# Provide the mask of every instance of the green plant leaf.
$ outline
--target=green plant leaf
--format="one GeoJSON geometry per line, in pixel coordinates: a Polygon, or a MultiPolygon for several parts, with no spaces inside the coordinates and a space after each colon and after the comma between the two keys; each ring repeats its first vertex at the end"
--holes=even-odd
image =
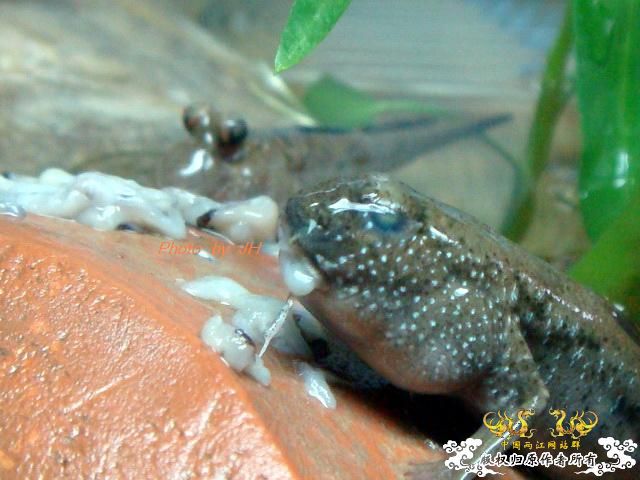
{"type": "Polygon", "coordinates": [[[579,185],[583,218],[590,237],[596,240],[606,229],[610,222],[617,218],[640,186],[640,2],[636,0],[574,0],[577,67],[576,83],[581,116],[583,137],[583,151],[579,185]]]}
{"type": "Polygon", "coordinates": [[[601,235],[593,247],[571,270],[571,276],[576,280],[589,286],[595,291],[607,297],[611,300],[626,305],[631,317],[640,322],[640,251],[638,247],[640,243],[640,190],[636,190],[623,212],[617,217],[601,235]]]}
{"type": "Polygon", "coordinates": [[[348,128],[356,128],[366,126],[373,123],[377,115],[385,113],[417,113],[444,116],[449,113],[420,101],[408,99],[377,99],[363,91],[352,87],[329,76],[324,76],[312,84],[306,89],[303,99],[303,103],[308,112],[322,125],[326,126],[348,128]]]}
{"type": "Polygon", "coordinates": [[[350,4],[352,0],[295,0],[289,14],[289,18],[280,38],[280,44],[276,53],[275,68],[278,73],[290,68],[300,61],[324,39],[350,4]]]}

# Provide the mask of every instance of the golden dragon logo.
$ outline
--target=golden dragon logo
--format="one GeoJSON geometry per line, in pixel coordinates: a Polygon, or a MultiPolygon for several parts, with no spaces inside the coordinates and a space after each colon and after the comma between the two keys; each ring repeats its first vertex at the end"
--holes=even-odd
{"type": "Polygon", "coordinates": [[[566,414],[565,410],[557,409],[550,409],[549,411],[550,415],[554,416],[556,419],[555,427],[549,429],[551,436],[555,438],[560,437],[566,435],[570,435],[574,432],[569,425],[566,429],[563,424],[566,418],[566,414]]]}
{"type": "MultiPolygon", "coordinates": [[[[518,411],[515,419],[509,416],[506,411],[489,412],[484,415],[483,422],[489,431],[498,437],[503,437],[507,432],[511,435],[518,436],[522,438],[532,438],[536,430],[529,427],[529,418],[535,414],[534,409],[524,409],[518,411]],[[519,426],[517,430],[514,430],[514,425],[519,426]]],[[[555,438],[567,435],[576,440],[587,435],[598,424],[598,417],[596,413],[591,411],[576,411],[574,415],[566,422],[567,415],[565,410],[559,409],[550,409],[549,412],[556,420],[555,427],[549,429],[551,436],[555,438]]]]}
{"type": "Polygon", "coordinates": [[[499,410],[496,412],[489,412],[484,415],[483,420],[484,425],[497,437],[502,437],[505,432],[510,431],[513,426],[513,421],[506,413],[499,410]],[[488,417],[492,416],[496,416],[497,413],[498,420],[493,421],[488,417]]]}
{"type": "Polygon", "coordinates": [[[574,439],[579,439],[579,438],[587,435],[598,423],[598,417],[596,413],[591,411],[582,411],[580,412],[576,411],[574,415],[569,419],[568,428],[565,428],[563,424],[566,418],[566,414],[565,410],[557,409],[550,409],[549,413],[556,418],[556,423],[555,428],[549,428],[550,432],[553,437],[559,437],[569,435],[574,439]],[[585,414],[587,418],[585,421],[585,414]]]}
{"type": "Polygon", "coordinates": [[[575,439],[585,436],[597,425],[598,421],[598,416],[592,411],[585,412],[592,415],[592,422],[585,422],[583,418],[585,414],[583,410],[579,415],[577,411],[575,416],[571,418],[570,423],[575,429],[572,437],[575,439]]]}
{"type": "Polygon", "coordinates": [[[536,430],[531,428],[530,430],[527,419],[535,414],[534,409],[524,409],[517,412],[517,420],[515,421],[504,412],[499,410],[496,412],[487,412],[483,418],[483,423],[492,433],[498,437],[502,437],[507,431],[511,435],[516,435],[522,438],[531,438],[536,430]],[[513,429],[514,424],[521,426],[517,430],[513,429]]]}

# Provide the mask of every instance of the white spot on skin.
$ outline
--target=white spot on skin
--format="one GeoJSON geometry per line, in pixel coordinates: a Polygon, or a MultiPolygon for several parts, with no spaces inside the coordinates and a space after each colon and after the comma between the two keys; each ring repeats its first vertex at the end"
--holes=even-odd
{"type": "Polygon", "coordinates": [[[459,287],[461,288],[457,288],[454,292],[454,296],[459,298],[464,296],[469,292],[468,288],[459,287]]]}

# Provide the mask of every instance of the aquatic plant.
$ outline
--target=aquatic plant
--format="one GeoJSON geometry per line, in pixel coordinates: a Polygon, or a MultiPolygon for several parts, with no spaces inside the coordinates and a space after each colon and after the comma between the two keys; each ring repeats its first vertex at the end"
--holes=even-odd
{"type": "Polygon", "coordinates": [[[275,57],[275,72],[281,72],[295,65],[316,47],[327,35],[350,4],[352,0],[295,0],[291,9],[287,23],[282,34],[280,44],[275,57]]]}
{"type": "MultiPolygon", "coordinates": [[[[567,101],[575,90],[579,106],[583,144],[579,173],[580,211],[588,234],[594,243],[592,248],[571,270],[573,277],[613,300],[627,306],[634,316],[639,317],[640,310],[640,258],[637,247],[640,242],[640,5],[636,0],[568,0],[564,20],[554,44],[550,49],[525,153],[528,181],[509,225],[505,233],[516,241],[528,227],[531,215],[535,185],[546,166],[557,121],[567,101]],[[575,78],[567,78],[568,65],[572,51],[575,55],[577,68],[575,78]]],[[[349,5],[350,0],[295,0],[282,36],[276,57],[276,71],[280,72],[295,65],[323,40],[349,5]]],[[[356,106],[343,123],[344,127],[358,124],[382,111],[405,109],[414,111],[428,108],[399,104],[379,104],[361,92],[346,90],[324,80],[321,88],[307,94],[306,102],[317,115],[333,115],[314,107],[328,104],[314,97],[330,94],[341,95],[341,103],[348,102],[356,106]]]]}
{"type": "Polygon", "coordinates": [[[583,148],[580,178],[581,209],[587,231],[595,241],[594,247],[572,270],[574,277],[613,299],[626,305],[636,318],[640,317],[640,259],[638,249],[640,240],[640,4],[635,0],[583,1],[574,0],[575,13],[577,72],[577,90],[582,120],[583,148]]]}

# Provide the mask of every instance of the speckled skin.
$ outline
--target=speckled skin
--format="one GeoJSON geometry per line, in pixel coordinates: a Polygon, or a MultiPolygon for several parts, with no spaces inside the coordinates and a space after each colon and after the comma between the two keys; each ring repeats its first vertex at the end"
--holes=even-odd
{"type": "MultiPolygon", "coordinates": [[[[548,408],[596,411],[601,420],[592,433],[582,439],[582,451],[603,452],[595,442],[603,436],[640,441],[640,345],[633,329],[608,302],[469,217],[382,175],[372,175],[353,180],[331,183],[292,197],[286,205],[285,221],[292,247],[310,260],[322,275],[324,283],[300,301],[379,373],[399,387],[415,392],[452,394],[461,397],[481,412],[506,410],[514,413],[521,408],[535,409],[534,426],[541,433],[555,424],[548,408]]],[[[414,471],[414,478],[455,478],[451,471],[429,466],[414,471]]],[[[473,437],[484,439],[483,448],[495,438],[482,426],[473,437]]],[[[638,469],[609,475],[613,478],[638,478],[638,469]]],[[[569,469],[544,470],[555,478],[573,475],[569,469]]]]}

